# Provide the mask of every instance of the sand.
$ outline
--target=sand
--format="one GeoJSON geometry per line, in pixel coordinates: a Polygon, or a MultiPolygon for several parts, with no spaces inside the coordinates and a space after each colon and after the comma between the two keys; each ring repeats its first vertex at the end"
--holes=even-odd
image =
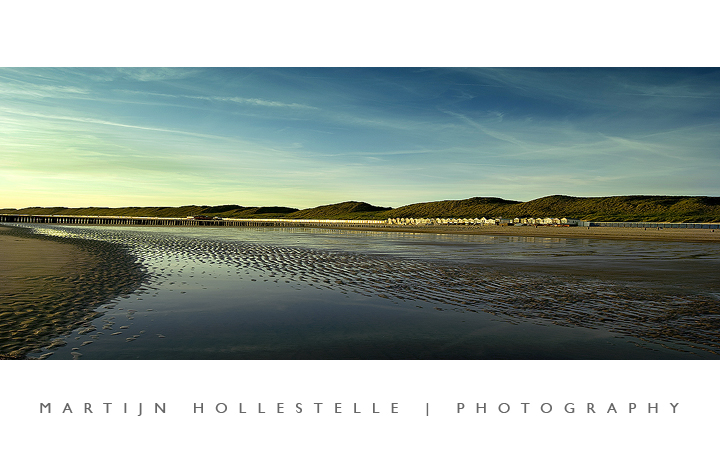
{"type": "Polygon", "coordinates": [[[78,273],[81,269],[93,265],[89,255],[76,246],[37,239],[23,238],[11,235],[7,227],[0,227],[0,278],[4,281],[0,287],[0,297],[7,297],[19,292],[27,293],[39,290],[47,278],[61,278],[69,273],[78,273]]]}
{"type": "MultiPolygon", "coordinates": [[[[649,340],[667,340],[693,344],[708,350],[720,350],[720,340],[716,333],[720,303],[717,299],[692,294],[667,292],[635,285],[618,285],[597,273],[590,277],[579,277],[578,267],[572,267],[572,277],[557,268],[547,273],[545,266],[537,273],[512,267],[445,264],[390,259],[359,254],[337,254],[323,251],[217,242],[165,241],[161,239],[147,257],[181,253],[192,259],[200,254],[210,263],[237,264],[237,270],[252,269],[268,273],[268,279],[304,283],[330,289],[403,300],[429,301],[459,313],[486,312],[516,320],[547,321],[564,326],[593,328],[605,327],[612,331],[649,340]]],[[[131,293],[143,279],[125,251],[118,245],[87,240],[72,240],[72,244],[30,236],[26,229],[0,226],[0,267],[3,287],[0,293],[0,356],[22,357],[31,352],[46,353],[53,351],[51,340],[74,329],[89,327],[102,303],[115,297],[124,289],[131,293]]],[[[552,238],[600,238],[640,240],[718,242],[720,234],[708,230],[545,227],[435,227],[401,227],[364,230],[500,235],[552,238]]]]}
{"type": "Polygon", "coordinates": [[[94,310],[103,302],[137,285],[143,274],[123,252],[113,251],[111,245],[103,244],[55,241],[31,235],[27,230],[0,226],[0,332],[0,359],[22,358],[28,353],[51,345],[51,338],[59,336],[85,324],[100,314],[94,310]]]}

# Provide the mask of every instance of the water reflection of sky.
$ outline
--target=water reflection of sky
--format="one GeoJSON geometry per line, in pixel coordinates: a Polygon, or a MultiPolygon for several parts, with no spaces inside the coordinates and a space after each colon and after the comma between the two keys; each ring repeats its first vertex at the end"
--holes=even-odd
{"type": "MultiPolygon", "coordinates": [[[[122,231],[173,235],[221,241],[241,241],[247,243],[310,247],[322,250],[351,251],[407,257],[469,260],[496,259],[528,259],[562,257],[569,258],[586,256],[631,259],[661,259],[698,258],[720,261],[720,245],[711,243],[669,242],[575,238],[521,237],[513,236],[380,232],[303,228],[200,228],[126,227],[122,231]]],[[[47,231],[69,234],[64,229],[48,229],[47,231]]],[[[114,229],[111,227],[95,227],[99,229],[114,229]]]]}
{"type": "MultiPolygon", "coordinates": [[[[444,235],[330,230],[259,228],[66,227],[34,225],[35,231],[49,235],[110,241],[125,245],[147,268],[153,279],[138,291],[103,307],[105,314],[92,323],[96,330],[63,338],[69,345],[57,349],[49,359],[72,358],[72,354],[92,359],[137,358],[177,359],[323,359],[384,358],[459,359],[678,358],[714,356],[697,350],[692,354],[681,344],[673,350],[627,335],[637,329],[652,336],[656,323],[640,319],[675,302],[679,307],[695,301],[698,289],[708,294],[702,282],[678,295],[665,292],[667,286],[655,276],[658,267],[676,278],[679,259],[691,262],[689,274],[715,267],[720,259],[716,245],[686,243],[465,235],[444,235]],[[639,284],[593,276],[569,277],[558,271],[525,272],[507,269],[521,265],[551,266],[559,261],[574,267],[573,274],[588,263],[631,270],[638,267],[649,275],[639,284]]],[[[690,337],[682,327],[677,338],[690,337]]],[[[715,337],[695,339],[714,344],[715,337]]]]}

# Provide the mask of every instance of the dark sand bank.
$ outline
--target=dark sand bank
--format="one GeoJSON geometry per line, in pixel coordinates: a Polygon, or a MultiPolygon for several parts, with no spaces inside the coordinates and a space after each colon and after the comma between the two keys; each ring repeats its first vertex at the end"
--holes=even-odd
{"type": "MultiPolygon", "coordinates": [[[[368,231],[399,232],[444,234],[491,235],[550,238],[579,238],[660,241],[691,242],[709,243],[714,242],[720,243],[720,231],[714,231],[710,229],[680,229],[664,228],[659,230],[654,228],[590,227],[516,226],[399,226],[395,227],[379,226],[377,227],[365,227],[361,230],[368,231]]],[[[357,228],[345,227],[321,227],[349,230],[358,230],[357,228]]]]}
{"type": "Polygon", "coordinates": [[[51,338],[63,334],[88,322],[100,314],[93,311],[104,302],[124,293],[130,292],[142,283],[145,276],[139,263],[119,246],[108,243],[84,240],[58,239],[33,234],[28,229],[0,226],[0,333],[0,359],[23,358],[28,353],[50,344],[51,338]]]}

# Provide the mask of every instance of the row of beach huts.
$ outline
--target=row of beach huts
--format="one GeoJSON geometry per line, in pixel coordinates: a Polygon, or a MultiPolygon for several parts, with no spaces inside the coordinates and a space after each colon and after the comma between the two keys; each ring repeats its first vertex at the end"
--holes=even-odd
{"type": "Polygon", "coordinates": [[[396,226],[455,225],[488,226],[529,226],[608,227],[641,228],[677,228],[700,229],[720,229],[720,223],[647,222],[608,222],[586,221],[580,219],[547,217],[539,218],[486,218],[392,218],[385,221],[387,225],[396,226]]]}
{"type": "Polygon", "coordinates": [[[420,225],[472,225],[476,226],[495,225],[521,226],[526,225],[535,226],[539,225],[548,226],[577,226],[582,225],[583,221],[576,219],[543,217],[545,218],[516,218],[512,219],[506,218],[487,218],[483,217],[481,218],[392,218],[387,220],[388,225],[409,225],[413,226],[420,225]]]}

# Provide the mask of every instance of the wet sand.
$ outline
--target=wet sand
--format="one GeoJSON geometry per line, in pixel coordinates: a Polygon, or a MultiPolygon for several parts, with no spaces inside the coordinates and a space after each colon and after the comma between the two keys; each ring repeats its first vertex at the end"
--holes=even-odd
{"type": "Polygon", "coordinates": [[[93,310],[103,302],[137,285],[143,276],[139,266],[126,255],[106,244],[55,241],[34,235],[23,229],[0,226],[0,313],[0,359],[24,358],[27,353],[46,347],[50,349],[65,343],[52,343],[50,339],[87,323],[100,314],[93,310]]]}
{"type": "MultiPolygon", "coordinates": [[[[73,249],[61,248],[62,243],[53,242],[53,250],[59,250],[54,274],[45,265],[41,274],[24,278],[17,272],[20,287],[41,286],[46,297],[41,302],[15,291],[15,298],[2,299],[2,314],[11,313],[17,317],[10,327],[8,341],[0,335],[0,346],[13,346],[9,353],[4,347],[0,352],[17,356],[39,348],[38,341],[25,343],[34,333],[33,325],[47,326],[49,317],[74,315],[71,321],[50,325],[54,331],[80,328],[79,334],[91,333],[89,321],[103,300],[111,298],[125,278],[111,275],[123,266],[115,261],[128,253],[120,245],[90,239],[95,238],[136,245],[134,250],[148,266],[156,266],[153,289],[159,292],[162,285],[184,285],[182,271],[212,267],[227,271],[227,276],[236,282],[249,278],[250,283],[280,282],[299,289],[306,286],[408,304],[411,308],[432,309],[445,315],[489,313],[513,324],[526,323],[604,330],[683,351],[698,350],[712,354],[720,352],[720,300],[697,288],[695,264],[678,285],[661,279],[654,269],[644,273],[647,279],[628,280],[626,275],[618,276],[616,269],[602,264],[580,271],[577,265],[536,267],[528,269],[500,260],[490,263],[458,263],[450,261],[410,259],[353,252],[198,238],[183,235],[193,230],[174,233],[65,227],[73,249]],[[82,256],[72,262],[76,272],[62,270],[63,250],[70,250],[70,257],[82,256]],[[59,288],[46,283],[50,280],[67,282],[59,288]],[[78,280],[62,279],[58,274],[83,278],[78,280]],[[52,312],[37,311],[53,304],[52,312]],[[83,298],[73,297],[73,293],[87,295],[83,298]],[[73,250],[90,251],[73,255],[73,250]]],[[[25,243],[17,240],[24,228],[1,231],[3,248],[25,243]]],[[[23,266],[29,246],[11,261],[20,270],[32,270],[23,266]]],[[[679,272],[674,265],[662,265],[673,279],[679,272]]],[[[632,258],[625,268],[635,273],[638,262],[632,258]]],[[[108,318],[109,323],[97,328],[112,330],[114,318],[108,318]]],[[[529,230],[586,230],[549,227],[529,230]]],[[[140,284],[124,283],[129,292],[140,284]]],[[[208,229],[207,235],[221,233],[221,229],[208,229]]],[[[46,346],[39,353],[52,352],[46,346]]],[[[49,252],[50,245],[40,248],[49,252]]],[[[470,233],[454,229],[456,233],[470,233]]]]}
{"type": "Polygon", "coordinates": [[[561,238],[587,238],[633,240],[689,242],[720,242],[720,230],[715,232],[711,229],[633,228],[611,227],[586,227],[518,226],[401,226],[393,227],[380,226],[376,227],[365,227],[361,229],[348,227],[321,227],[348,230],[421,233],[482,235],[496,235],[526,237],[561,238]]]}

